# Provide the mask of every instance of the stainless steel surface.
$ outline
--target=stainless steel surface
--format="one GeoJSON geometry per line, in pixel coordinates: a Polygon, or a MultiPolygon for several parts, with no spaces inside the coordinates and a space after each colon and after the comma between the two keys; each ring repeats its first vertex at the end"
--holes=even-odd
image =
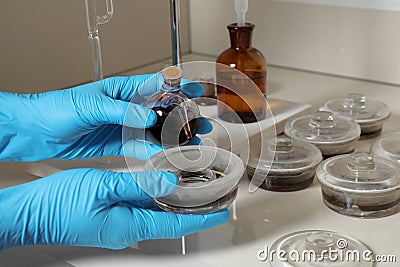
{"type": "Polygon", "coordinates": [[[0,266],[5,267],[74,267],[74,265],[70,264],[54,255],[50,255],[46,252],[46,248],[40,247],[26,246],[28,247],[19,247],[13,248],[6,250],[0,254],[0,266]]]}

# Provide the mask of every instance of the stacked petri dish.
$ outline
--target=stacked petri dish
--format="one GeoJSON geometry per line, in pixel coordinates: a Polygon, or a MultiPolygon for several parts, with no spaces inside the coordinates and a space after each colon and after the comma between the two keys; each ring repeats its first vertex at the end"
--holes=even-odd
{"type": "Polygon", "coordinates": [[[324,202],[329,208],[341,214],[351,216],[365,218],[376,218],[390,215],[398,211],[398,205],[400,201],[400,164],[392,160],[376,156],[367,152],[353,152],[355,153],[342,155],[330,158],[322,162],[318,167],[316,173],[318,180],[321,185],[322,194],[324,202]]]}
{"type": "Polygon", "coordinates": [[[383,157],[394,160],[398,162],[400,162],[400,132],[396,132],[396,133],[387,134],[383,136],[382,136],[375,141],[371,147],[371,151],[374,155],[383,157]]]}
{"type": "MultiPolygon", "coordinates": [[[[272,245],[270,251],[276,252],[276,254],[268,255],[269,262],[272,267],[308,267],[312,266],[317,267],[373,267],[372,254],[372,250],[362,242],[352,237],[336,232],[321,230],[306,230],[288,234],[277,239],[272,245]]],[[[262,256],[266,257],[266,255],[259,255],[259,259],[262,256]]]]}
{"type": "Polygon", "coordinates": [[[284,131],[285,134],[293,139],[308,142],[318,147],[324,157],[328,157],[341,154],[349,153],[353,151],[356,143],[360,136],[360,126],[355,122],[345,117],[333,114],[327,111],[317,111],[317,112],[292,119],[285,124],[284,131]]]}
{"type": "Polygon", "coordinates": [[[226,150],[209,146],[187,146],[171,148],[162,151],[150,158],[146,163],[144,167],[145,170],[160,170],[174,172],[178,178],[178,184],[175,191],[170,195],[154,199],[157,204],[162,209],[176,213],[199,214],[211,213],[226,208],[233,202],[236,197],[238,184],[244,173],[244,165],[241,159],[234,154],[226,150]]]}
{"type": "Polygon", "coordinates": [[[383,102],[374,99],[368,98],[364,95],[359,93],[348,93],[345,97],[333,99],[327,101],[322,105],[321,110],[329,111],[335,114],[347,117],[353,120],[359,124],[361,128],[361,135],[364,137],[373,137],[377,135],[381,132],[383,127],[384,121],[388,119],[391,113],[389,107],[383,102]]]}
{"type": "Polygon", "coordinates": [[[320,150],[313,145],[303,141],[293,140],[289,137],[283,136],[279,136],[272,140],[267,144],[267,148],[259,155],[251,155],[247,165],[247,172],[249,180],[255,179],[257,181],[264,180],[260,183],[260,188],[273,191],[294,191],[303,189],[307,187],[313,182],[316,168],[318,164],[322,161],[322,156],[320,150]]]}

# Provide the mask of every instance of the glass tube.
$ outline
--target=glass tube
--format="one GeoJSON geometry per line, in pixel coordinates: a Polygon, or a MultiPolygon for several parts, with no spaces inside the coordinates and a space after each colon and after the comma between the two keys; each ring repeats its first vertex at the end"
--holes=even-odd
{"type": "Polygon", "coordinates": [[[89,36],[89,40],[91,52],[92,74],[92,80],[97,81],[103,79],[102,60],[100,42],[99,25],[104,24],[110,21],[113,14],[113,0],[105,0],[106,4],[106,13],[101,16],[97,14],[96,0],[86,0],[85,3],[87,26],[89,36]]]}

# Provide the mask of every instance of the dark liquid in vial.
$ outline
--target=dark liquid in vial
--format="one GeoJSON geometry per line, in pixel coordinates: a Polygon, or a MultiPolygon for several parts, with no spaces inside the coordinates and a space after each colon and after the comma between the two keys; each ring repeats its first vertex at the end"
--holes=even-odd
{"type": "Polygon", "coordinates": [[[157,120],[154,126],[146,129],[146,134],[156,143],[163,146],[176,146],[185,144],[194,138],[195,134],[196,135],[200,125],[200,118],[196,118],[192,119],[188,122],[184,122],[180,116],[179,117],[179,112],[171,112],[176,106],[160,107],[159,106],[151,108],[157,113],[157,120]],[[167,124],[165,122],[168,116],[167,124]]]}

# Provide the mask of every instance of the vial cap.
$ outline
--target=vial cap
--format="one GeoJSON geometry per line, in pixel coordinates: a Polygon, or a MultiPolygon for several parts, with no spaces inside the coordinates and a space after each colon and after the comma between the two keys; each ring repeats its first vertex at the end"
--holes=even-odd
{"type": "Polygon", "coordinates": [[[162,70],[162,75],[164,79],[164,82],[170,86],[179,86],[180,84],[181,79],[183,76],[183,70],[180,68],[175,66],[171,66],[162,70]]]}

